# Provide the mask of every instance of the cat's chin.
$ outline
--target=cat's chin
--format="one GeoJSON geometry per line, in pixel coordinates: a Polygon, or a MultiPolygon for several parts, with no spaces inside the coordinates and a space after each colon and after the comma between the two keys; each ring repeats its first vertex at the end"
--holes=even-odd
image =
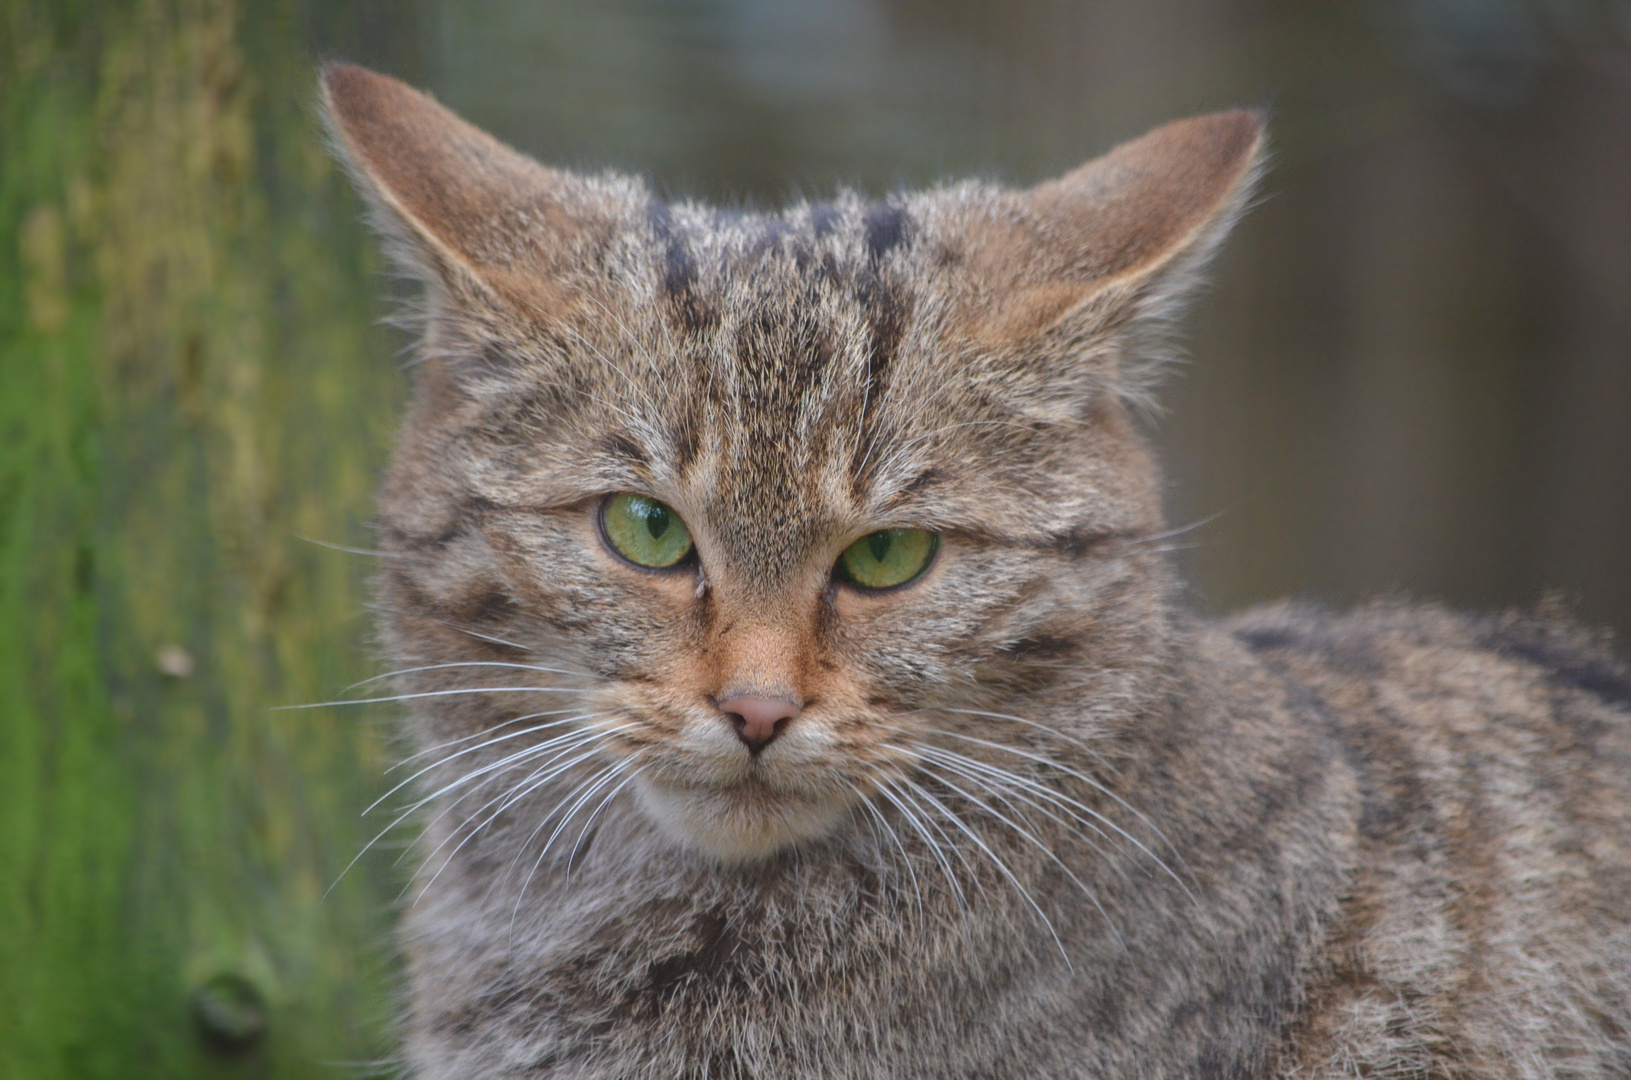
{"type": "Polygon", "coordinates": [[[678,786],[644,778],[636,785],[641,809],[663,832],[684,847],[723,862],[738,863],[765,859],[795,844],[819,840],[833,834],[848,818],[853,800],[804,794],[790,795],[753,782],[724,787],[678,786]]]}

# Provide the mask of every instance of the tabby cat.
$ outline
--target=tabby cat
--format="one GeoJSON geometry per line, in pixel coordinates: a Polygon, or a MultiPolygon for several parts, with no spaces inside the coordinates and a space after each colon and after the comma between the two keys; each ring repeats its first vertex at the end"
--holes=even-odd
{"type": "Polygon", "coordinates": [[[422,860],[402,929],[411,983],[402,1034],[408,1072],[421,1078],[1627,1077],[1631,1060],[1631,678],[1601,642],[1550,611],[1478,619],[1394,602],[1339,616],[1284,605],[1208,623],[1177,606],[1152,455],[1134,418],[1151,385],[1150,343],[1242,207],[1262,152],[1262,118],[1237,110],[1176,122],[1027,192],[972,181],[870,202],[853,193],[764,215],[661,202],[636,178],[558,173],[515,153],[397,80],[338,64],[322,76],[331,131],[397,260],[424,283],[418,388],[382,497],[381,631],[407,706],[422,860]]]}

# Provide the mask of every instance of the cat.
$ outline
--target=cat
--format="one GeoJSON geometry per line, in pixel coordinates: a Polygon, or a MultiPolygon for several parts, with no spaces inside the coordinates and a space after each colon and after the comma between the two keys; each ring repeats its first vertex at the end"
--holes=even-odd
{"type": "Polygon", "coordinates": [[[424,284],[416,391],[381,498],[380,632],[401,684],[424,831],[402,934],[410,985],[401,1032],[407,1072],[421,1078],[1620,1077],[1631,1075],[1631,675],[1603,641],[1552,609],[1477,618],[1393,600],[1339,616],[1284,603],[1213,623],[1184,612],[1165,546],[1157,469],[1136,417],[1151,395],[1156,340],[1245,202],[1262,157],[1263,117],[1240,110],[1175,122],[1026,192],[973,181],[869,202],[855,193],[762,215],[662,203],[636,178],[554,172],[511,150],[399,81],[339,63],[321,76],[329,128],[395,259],[424,284]]]}

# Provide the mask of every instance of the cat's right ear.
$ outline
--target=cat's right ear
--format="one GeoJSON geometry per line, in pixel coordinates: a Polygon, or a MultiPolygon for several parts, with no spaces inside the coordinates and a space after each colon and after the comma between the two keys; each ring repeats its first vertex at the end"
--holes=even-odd
{"type": "Polygon", "coordinates": [[[1264,118],[1260,113],[1236,109],[1173,122],[1119,147],[1063,176],[1023,192],[983,192],[953,203],[941,229],[947,250],[969,268],[976,285],[964,303],[963,324],[987,346],[1016,347],[1031,355],[1033,367],[1046,367],[1046,357],[1059,358],[1065,383],[1083,372],[1118,387],[1122,395],[1142,401],[1162,357],[1143,355],[1192,288],[1197,273],[1244,207],[1263,154],[1264,118]],[[1056,348],[1035,347],[1050,337],[1056,348]]]}
{"type": "Polygon", "coordinates": [[[325,114],[335,145],[375,212],[375,222],[397,258],[412,273],[463,298],[497,300],[522,317],[553,319],[564,315],[582,299],[573,278],[581,278],[616,231],[624,207],[615,190],[543,166],[508,147],[400,81],[351,64],[332,63],[324,67],[321,78],[325,114]]]}

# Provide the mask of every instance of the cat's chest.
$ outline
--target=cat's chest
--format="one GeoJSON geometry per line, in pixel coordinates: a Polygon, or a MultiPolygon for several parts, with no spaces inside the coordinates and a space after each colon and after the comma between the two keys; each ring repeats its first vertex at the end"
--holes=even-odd
{"type": "Polygon", "coordinates": [[[812,1003],[825,998],[852,1000],[888,994],[889,971],[906,951],[922,956],[954,952],[943,931],[907,918],[898,895],[889,894],[864,874],[843,868],[816,881],[797,878],[760,882],[693,880],[656,898],[638,899],[608,888],[591,897],[569,897],[572,885],[541,899],[535,939],[541,943],[529,966],[536,982],[550,986],[563,1002],[593,1013],[610,1013],[629,1022],[657,1023],[683,1015],[704,1016],[724,1011],[741,1018],[774,1002],[812,1003]]]}
{"type": "MultiPolygon", "coordinates": [[[[449,981],[450,955],[420,955],[415,965],[423,1002],[433,1002],[429,1027],[464,1031],[455,1041],[474,1056],[486,1045],[525,1046],[528,1074],[620,1077],[689,1075],[688,1069],[733,1076],[848,1075],[955,1075],[966,1071],[952,1061],[970,1050],[969,1018],[991,1014],[1003,981],[989,963],[996,944],[982,936],[973,920],[920,915],[861,874],[842,869],[823,878],[757,883],[692,881],[689,889],[638,902],[611,892],[592,898],[546,887],[534,894],[532,919],[523,912],[515,935],[467,937],[456,949],[464,954],[466,978],[449,981]]],[[[1003,1052],[1016,1063],[1028,1055],[1016,1046],[1003,1052]]]]}

